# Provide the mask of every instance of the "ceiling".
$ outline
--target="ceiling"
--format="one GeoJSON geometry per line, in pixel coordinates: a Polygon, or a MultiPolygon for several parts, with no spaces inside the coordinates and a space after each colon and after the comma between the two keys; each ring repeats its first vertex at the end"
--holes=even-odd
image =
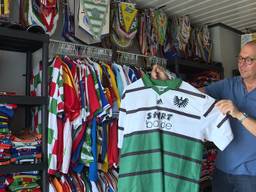
{"type": "Polygon", "coordinates": [[[139,8],[160,8],[164,10],[169,16],[178,16],[189,15],[192,24],[203,24],[214,25],[220,23],[239,31],[245,33],[256,32],[256,0],[135,0],[139,8]]]}

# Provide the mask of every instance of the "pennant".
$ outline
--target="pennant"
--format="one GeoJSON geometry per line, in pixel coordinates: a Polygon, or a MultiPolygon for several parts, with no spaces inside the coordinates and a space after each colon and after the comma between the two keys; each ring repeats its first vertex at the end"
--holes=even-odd
{"type": "Polygon", "coordinates": [[[154,13],[155,19],[155,24],[154,22],[156,33],[157,33],[158,43],[161,45],[163,45],[165,40],[167,27],[167,16],[164,12],[160,10],[156,10],[154,13]]]}
{"type": "Polygon", "coordinates": [[[86,18],[86,22],[90,29],[89,33],[98,38],[100,37],[107,18],[106,17],[108,11],[109,1],[110,0],[83,0],[83,10],[85,13],[86,18]]]}
{"type": "Polygon", "coordinates": [[[45,7],[50,8],[55,8],[56,6],[56,1],[58,0],[40,0],[41,4],[43,4],[45,7]]]}
{"type": "Polygon", "coordinates": [[[132,26],[136,19],[138,10],[136,9],[134,4],[130,3],[122,3],[124,2],[120,3],[121,16],[120,19],[122,22],[120,23],[124,25],[125,32],[128,33],[130,32],[132,26]]]}

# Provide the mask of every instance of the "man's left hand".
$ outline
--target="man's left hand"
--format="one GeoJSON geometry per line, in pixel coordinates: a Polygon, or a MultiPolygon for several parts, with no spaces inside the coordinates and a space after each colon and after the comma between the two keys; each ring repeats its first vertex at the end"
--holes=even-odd
{"type": "Polygon", "coordinates": [[[228,114],[237,119],[238,118],[241,116],[241,113],[234,104],[231,100],[222,100],[218,101],[215,105],[223,114],[228,114]]]}

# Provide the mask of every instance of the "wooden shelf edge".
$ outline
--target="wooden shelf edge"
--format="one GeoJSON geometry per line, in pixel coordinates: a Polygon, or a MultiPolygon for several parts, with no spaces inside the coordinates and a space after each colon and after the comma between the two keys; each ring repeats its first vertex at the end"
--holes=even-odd
{"type": "Polygon", "coordinates": [[[38,171],[36,170],[40,171],[46,168],[45,163],[37,163],[39,164],[34,164],[20,165],[12,164],[8,165],[0,166],[0,173],[3,174],[8,174],[18,172],[36,171],[38,171]]]}

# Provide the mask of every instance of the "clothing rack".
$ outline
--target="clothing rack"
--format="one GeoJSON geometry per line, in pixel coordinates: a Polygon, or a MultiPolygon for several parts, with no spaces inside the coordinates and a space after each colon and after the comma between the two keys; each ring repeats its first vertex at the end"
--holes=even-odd
{"type": "Polygon", "coordinates": [[[146,56],[141,54],[135,53],[131,53],[123,51],[121,51],[117,50],[117,61],[121,62],[122,63],[126,63],[133,64],[135,65],[139,63],[139,60],[140,58],[144,58],[146,62],[146,66],[145,67],[146,69],[150,68],[151,69],[154,64],[157,64],[164,68],[166,68],[167,63],[167,59],[154,56],[146,56]]]}
{"type": "Polygon", "coordinates": [[[51,39],[49,45],[49,55],[52,56],[57,55],[55,54],[63,55],[67,55],[77,57],[89,57],[106,61],[111,61],[112,59],[112,51],[111,49],[107,49],[94,46],[90,46],[79,44],[62,41],[51,39]]]}
{"type": "Polygon", "coordinates": [[[51,57],[57,54],[62,55],[67,55],[77,57],[89,57],[106,61],[111,61],[116,60],[116,62],[123,64],[133,65],[137,66],[148,69],[152,67],[152,65],[157,64],[165,68],[167,64],[167,60],[164,58],[162,58],[154,56],[146,56],[141,54],[125,52],[126,51],[121,51],[117,50],[116,53],[116,59],[113,59],[114,55],[113,56],[113,51],[110,49],[103,48],[94,46],[90,46],[74,43],[51,39],[49,45],[49,53],[50,57],[51,57]],[[141,58],[144,58],[146,62],[145,66],[140,66],[142,65],[140,61],[141,58]]]}

